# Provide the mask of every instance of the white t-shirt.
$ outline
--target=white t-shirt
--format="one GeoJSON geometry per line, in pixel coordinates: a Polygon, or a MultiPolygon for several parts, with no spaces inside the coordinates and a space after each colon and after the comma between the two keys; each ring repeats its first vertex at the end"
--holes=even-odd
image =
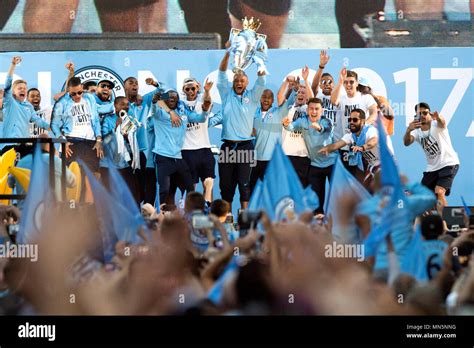
{"type": "Polygon", "coordinates": [[[426,131],[423,131],[419,128],[414,130],[410,133],[418,143],[420,143],[425,153],[427,160],[427,165],[426,172],[432,172],[448,166],[458,165],[460,162],[457,154],[452,146],[450,137],[447,128],[441,128],[437,126],[437,121],[432,120],[430,129],[426,131]]]}
{"type": "Polygon", "coordinates": [[[339,110],[338,106],[331,103],[331,95],[327,96],[325,94],[324,95],[320,89],[316,97],[322,100],[323,113],[322,115],[326,117],[332,121],[334,127],[337,128],[338,124],[339,118],[338,119],[339,110]]]}
{"type": "MultiPolygon", "coordinates": [[[[37,111],[36,110],[36,114],[48,123],[50,123],[53,106],[51,105],[50,105],[45,108],[37,111]]],[[[33,137],[37,137],[42,134],[47,133],[47,130],[44,129],[39,127],[34,123],[30,122],[29,126],[30,132],[30,136],[33,137]]]]}
{"type": "MultiPolygon", "coordinates": [[[[282,131],[282,146],[284,153],[288,156],[308,157],[308,151],[301,131],[288,131],[283,128],[282,131]]],[[[306,113],[307,105],[301,106],[292,106],[289,110],[288,115],[285,117],[292,122],[296,120],[306,113]]]]}
{"type": "Polygon", "coordinates": [[[366,115],[366,119],[370,118],[369,117],[369,108],[374,105],[376,105],[375,99],[371,95],[367,94],[362,95],[360,92],[356,92],[353,98],[341,93],[339,103],[339,115],[338,120],[342,120],[342,122],[338,122],[338,126],[336,126],[334,132],[336,140],[342,138],[343,134],[350,133],[348,119],[352,111],[357,108],[362,109],[366,115]]]}
{"type": "MultiPolygon", "coordinates": [[[[380,157],[379,146],[377,145],[372,148],[365,151],[362,154],[364,158],[367,162],[369,166],[374,166],[380,164],[380,157]]],[[[374,137],[378,137],[378,132],[376,128],[370,125],[366,133],[366,139],[365,144],[370,139],[374,137]]],[[[348,145],[356,145],[353,138],[352,133],[348,133],[343,136],[341,140],[342,140],[348,145]]]]}
{"type": "MultiPolygon", "coordinates": [[[[187,123],[186,132],[183,145],[183,150],[193,150],[205,148],[211,148],[208,130],[208,117],[205,122],[201,123],[195,123],[191,122],[187,123]]],[[[197,113],[202,113],[202,95],[193,101],[189,101],[185,99],[185,97],[181,99],[189,108],[197,113]]]]}
{"type": "Polygon", "coordinates": [[[90,109],[88,104],[86,100],[82,99],[79,103],[74,103],[71,109],[71,113],[73,120],[73,125],[72,130],[69,136],[84,139],[91,140],[95,140],[95,136],[92,125],[92,118],[90,109]]]}

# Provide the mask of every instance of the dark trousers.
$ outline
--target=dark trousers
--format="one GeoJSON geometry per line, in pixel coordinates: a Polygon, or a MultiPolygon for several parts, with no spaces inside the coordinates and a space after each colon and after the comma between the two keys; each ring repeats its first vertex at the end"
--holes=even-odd
{"type": "Polygon", "coordinates": [[[310,164],[310,159],[307,157],[292,156],[288,156],[298,176],[303,187],[307,187],[308,185],[308,176],[310,164]]]}
{"type": "Polygon", "coordinates": [[[310,166],[309,173],[309,182],[313,190],[317,194],[319,201],[319,206],[314,213],[320,214],[324,214],[324,207],[326,190],[326,178],[329,183],[332,175],[333,165],[325,168],[316,167],[314,166],[310,166]]]}
{"type": "Polygon", "coordinates": [[[145,171],[145,203],[148,203],[152,205],[155,205],[157,190],[157,183],[156,172],[155,168],[146,168],[145,171]]]}
{"type": "MultiPolygon", "coordinates": [[[[136,177],[133,173],[132,167],[128,167],[123,169],[118,169],[118,171],[124,180],[133,196],[138,206],[140,203],[140,198],[138,184],[136,177]]],[[[104,186],[109,192],[111,191],[110,182],[110,177],[109,168],[101,167],[100,170],[101,180],[104,186]]]]}
{"type": "Polygon", "coordinates": [[[250,197],[250,189],[249,184],[251,168],[251,162],[245,159],[249,159],[250,153],[254,154],[254,146],[252,141],[244,141],[235,143],[229,142],[224,142],[221,147],[221,152],[219,158],[219,182],[222,200],[223,199],[232,204],[233,199],[236,187],[238,186],[240,195],[241,202],[248,202],[250,197]]]}
{"type": "Polygon", "coordinates": [[[362,184],[364,184],[364,181],[365,175],[364,171],[360,170],[357,165],[353,166],[350,165],[348,160],[349,156],[349,151],[341,150],[340,151],[340,156],[343,164],[346,170],[353,176],[362,184]]]}
{"type": "Polygon", "coordinates": [[[187,193],[193,191],[194,187],[192,178],[188,168],[184,160],[167,157],[156,154],[154,154],[154,158],[157,178],[158,178],[159,190],[159,196],[160,204],[166,202],[166,199],[169,193],[170,184],[170,180],[171,176],[175,173],[179,175],[184,185],[185,189],[187,193]]]}
{"type": "Polygon", "coordinates": [[[257,161],[257,165],[255,167],[251,168],[250,185],[250,194],[252,194],[258,180],[258,179],[263,180],[266,169],[269,162],[270,161],[257,161]]]}

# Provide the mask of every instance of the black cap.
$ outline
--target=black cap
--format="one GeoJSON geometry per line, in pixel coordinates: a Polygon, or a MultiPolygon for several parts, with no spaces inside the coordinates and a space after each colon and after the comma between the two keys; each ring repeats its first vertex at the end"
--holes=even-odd
{"type": "Polygon", "coordinates": [[[417,112],[419,108],[425,108],[431,110],[429,105],[428,104],[424,102],[422,102],[418,103],[415,107],[415,112],[417,112]]]}
{"type": "Polygon", "coordinates": [[[97,85],[99,85],[104,82],[110,84],[112,89],[116,86],[115,85],[111,80],[107,79],[103,79],[99,81],[97,85]]]}

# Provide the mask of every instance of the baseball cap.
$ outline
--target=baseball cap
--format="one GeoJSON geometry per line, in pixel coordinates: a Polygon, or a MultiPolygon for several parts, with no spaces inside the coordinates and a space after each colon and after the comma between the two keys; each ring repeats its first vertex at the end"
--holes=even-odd
{"type": "Polygon", "coordinates": [[[100,85],[102,83],[106,83],[110,84],[112,89],[115,87],[115,84],[111,81],[108,79],[103,79],[99,81],[97,85],[100,85]]]}
{"type": "Polygon", "coordinates": [[[185,78],[183,82],[183,86],[190,84],[199,84],[199,83],[196,78],[192,77],[187,77],[189,78],[185,78]]]}
{"type": "Polygon", "coordinates": [[[364,85],[362,86],[370,87],[370,82],[366,77],[360,76],[358,82],[359,85],[364,85]]]}

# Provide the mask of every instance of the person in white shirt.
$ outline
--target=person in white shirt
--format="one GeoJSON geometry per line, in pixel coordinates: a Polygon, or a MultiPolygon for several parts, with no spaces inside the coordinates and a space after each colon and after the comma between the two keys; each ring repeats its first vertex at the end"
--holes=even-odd
{"type": "MultiPolygon", "coordinates": [[[[331,103],[338,106],[339,110],[337,126],[335,129],[335,139],[341,139],[346,134],[350,133],[348,118],[350,117],[352,111],[356,109],[362,109],[367,116],[366,123],[374,125],[377,117],[377,103],[371,95],[367,94],[364,95],[357,91],[358,83],[358,76],[356,72],[343,68],[340,72],[338,83],[332,92],[331,97],[331,103]],[[346,94],[341,93],[343,84],[346,94]]],[[[348,170],[354,175],[356,171],[356,167],[350,165],[347,161],[348,158],[347,153],[349,151],[348,147],[345,147],[340,150],[343,163],[348,170]]]]}
{"type": "Polygon", "coordinates": [[[326,65],[329,62],[330,58],[326,50],[321,50],[320,55],[320,61],[318,69],[313,79],[311,87],[315,97],[322,100],[323,114],[322,116],[330,119],[332,123],[334,128],[338,128],[338,119],[340,116],[339,109],[337,105],[332,104],[331,99],[331,95],[334,88],[334,80],[333,76],[329,73],[322,73],[326,65]]]}
{"type": "MultiPolygon", "coordinates": [[[[51,122],[52,106],[51,104],[44,108],[42,110],[40,106],[42,100],[40,91],[36,88],[30,88],[27,93],[27,100],[32,104],[34,109],[39,117],[49,123],[51,122]]],[[[34,123],[30,121],[30,136],[37,137],[41,134],[47,134],[47,131],[39,127],[34,123]]]]}
{"type": "MultiPolygon", "coordinates": [[[[195,123],[191,122],[187,124],[186,133],[182,150],[182,157],[190,169],[195,187],[201,179],[204,190],[203,194],[205,198],[206,202],[212,202],[212,190],[215,177],[215,159],[211,149],[211,145],[208,130],[208,123],[209,119],[202,123],[195,123]]],[[[203,95],[200,91],[201,87],[200,83],[195,78],[191,77],[183,80],[183,98],[181,99],[189,109],[198,113],[202,112],[203,95]]],[[[210,89],[214,83],[206,81],[204,89],[209,94],[210,89]]]]}
{"type": "Polygon", "coordinates": [[[350,147],[347,153],[347,161],[350,166],[357,169],[355,177],[370,191],[372,191],[372,183],[375,175],[380,169],[380,154],[378,144],[378,131],[374,126],[366,124],[366,116],[364,111],[360,109],[356,109],[351,112],[349,120],[351,133],[345,134],[339,141],[321,148],[319,152],[327,155],[331,152],[338,150],[346,146],[350,147]]]}
{"type": "Polygon", "coordinates": [[[458,170],[460,162],[457,154],[452,145],[445,119],[436,111],[431,114],[429,104],[422,102],[415,106],[416,114],[414,120],[409,125],[403,138],[405,146],[409,146],[416,141],[422,146],[427,160],[427,167],[422,179],[421,183],[431,189],[436,194],[438,202],[437,207],[438,212],[442,216],[443,209],[447,204],[446,196],[450,194],[451,187],[458,170]]]}
{"type": "MultiPolygon", "coordinates": [[[[282,148],[284,152],[290,160],[303,186],[304,187],[308,186],[308,177],[310,166],[310,161],[308,151],[304,140],[302,131],[298,130],[293,131],[289,131],[282,127],[282,148]]],[[[283,120],[288,119],[290,123],[295,121],[306,114],[308,99],[313,97],[311,87],[308,81],[309,71],[309,67],[302,68],[302,76],[303,80],[297,81],[298,87],[295,102],[289,109],[288,114],[283,120]]],[[[281,94],[282,90],[278,92],[281,94]]],[[[278,100],[281,99],[279,95],[278,100]]]]}

